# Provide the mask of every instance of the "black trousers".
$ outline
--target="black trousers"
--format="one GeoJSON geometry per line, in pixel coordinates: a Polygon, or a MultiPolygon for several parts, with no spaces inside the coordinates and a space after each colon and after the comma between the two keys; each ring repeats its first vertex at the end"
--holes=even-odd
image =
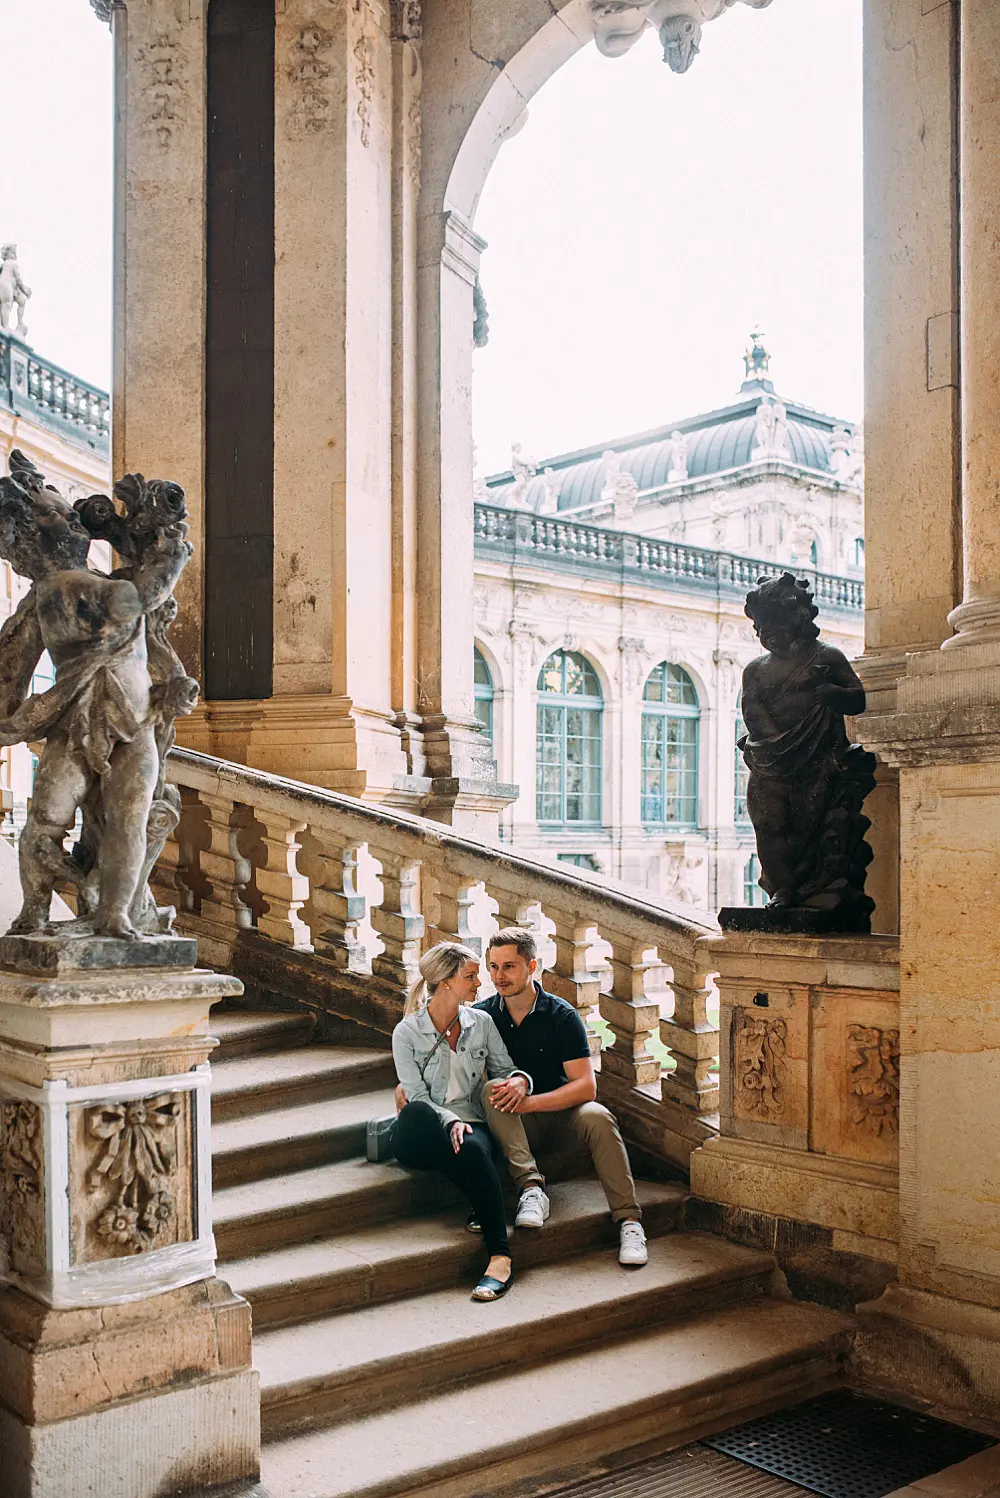
{"type": "Polygon", "coordinates": [[[448,1127],[433,1107],[425,1102],[412,1102],[404,1106],[397,1119],[395,1135],[395,1152],[400,1163],[408,1168],[439,1171],[460,1188],[469,1200],[482,1227],[485,1245],[490,1255],[510,1256],[501,1183],[493,1159],[492,1138],[485,1123],[473,1123],[457,1154],[453,1148],[448,1127]]]}

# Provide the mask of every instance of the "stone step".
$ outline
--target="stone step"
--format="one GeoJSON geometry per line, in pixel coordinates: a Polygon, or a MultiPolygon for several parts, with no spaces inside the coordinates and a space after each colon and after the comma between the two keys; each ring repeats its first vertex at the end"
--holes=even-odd
{"type": "Polygon", "coordinates": [[[394,1112],[393,1089],[387,1087],[232,1119],[212,1125],[213,1180],[217,1188],[243,1183],[357,1156],[364,1153],[367,1120],[394,1112]]]}
{"type": "Polygon", "coordinates": [[[375,1164],[355,1158],[279,1176],[222,1188],[214,1193],[213,1211],[216,1240],[220,1259],[242,1256],[335,1233],[349,1231],[453,1204],[458,1198],[457,1192],[431,1172],[408,1172],[393,1163],[375,1164]]]}
{"type": "MultiPolygon", "coordinates": [[[[838,1384],[852,1327],[846,1318],[816,1307],[766,1299],[707,1312],[697,1317],[456,1389],[437,1392],[415,1402],[341,1424],[285,1436],[264,1445],[261,1485],[226,1491],[261,1498],[403,1498],[504,1498],[532,1478],[572,1480],[608,1457],[623,1463],[679,1446],[772,1409],[810,1397],[838,1384]]],[[[501,1313],[514,1314],[516,1290],[500,1304],[475,1307],[502,1329],[501,1313]]]]}
{"type": "Polygon", "coordinates": [[[212,1068],[212,1101],[213,1121],[218,1122],[307,1103],[395,1086],[395,1073],[390,1052],[364,1048],[350,1048],[321,1044],[312,1044],[291,1050],[222,1061],[212,1068]]]}
{"type": "MultiPolygon", "coordinates": [[[[266,1436],[306,1425],[349,1420],[391,1405],[396,1407],[446,1385],[544,1361],[564,1353],[742,1300],[760,1299],[774,1270],[771,1256],[735,1247],[706,1235],[683,1232],[656,1242],[648,1266],[641,1270],[625,1270],[608,1250],[526,1272],[500,1304],[484,1307],[469,1298],[476,1272],[462,1289],[448,1288],[291,1327],[256,1333],[253,1358],[260,1374],[262,1428],[266,1436]]],[[[486,1260],[481,1250],[478,1272],[486,1260]]]]}
{"type": "Polygon", "coordinates": [[[210,1015],[209,1032],[221,1042],[212,1055],[213,1063],[304,1045],[311,1040],[316,1026],[315,1016],[308,1011],[278,1012],[231,1008],[216,1008],[210,1015]]]}
{"type": "MultiPolygon", "coordinates": [[[[328,1315],[339,1310],[378,1303],[439,1288],[455,1287],[470,1281],[482,1266],[482,1239],[465,1231],[467,1209],[461,1205],[444,1214],[377,1226],[363,1232],[345,1233],[219,1264],[221,1276],[252,1304],[255,1330],[328,1315]]],[[[514,1249],[518,1268],[548,1263],[618,1242],[600,1185],[592,1176],[551,1186],[552,1215],[543,1230],[515,1232],[514,1249]]],[[[682,1186],[638,1181],[637,1190],[647,1233],[651,1240],[680,1227],[687,1193],[682,1186]]]]}

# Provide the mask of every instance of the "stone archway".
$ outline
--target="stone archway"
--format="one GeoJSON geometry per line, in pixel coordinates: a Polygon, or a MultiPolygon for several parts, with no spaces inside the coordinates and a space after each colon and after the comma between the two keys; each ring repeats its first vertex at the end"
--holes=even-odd
{"type": "MultiPolygon", "coordinates": [[[[559,6],[541,1],[501,16],[484,0],[459,0],[424,9],[421,101],[422,159],[417,231],[418,372],[418,569],[423,583],[432,578],[436,586],[421,588],[417,648],[420,709],[454,722],[471,711],[471,590],[462,585],[473,565],[471,492],[473,473],[471,401],[473,294],[483,244],[473,227],[480,196],[501,144],[520,127],[530,100],[567,61],[592,40],[609,59],[624,55],[650,26],[659,32],[666,64],[676,73],[686,72],[697,55],[703,26],[726,13],[738,0],[571,0],[559,6]],[[461,24],[468,28],[469,50],[441,47],[445,35],[461,24]]],[[[741,0],[754,9],[765,8],[772,0],[741,0]]]]}

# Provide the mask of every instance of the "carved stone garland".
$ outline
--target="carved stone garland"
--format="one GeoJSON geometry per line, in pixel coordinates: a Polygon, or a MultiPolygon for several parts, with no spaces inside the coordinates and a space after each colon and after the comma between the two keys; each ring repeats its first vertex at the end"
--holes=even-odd
{"type": "Polygon", "coordinates": [[[104,1142],[87,1174],[88,1190],[95,1193],[109,1182],[115,1187],[115,1200],[101,1211],[92,1226],[98,1236],[120,1246],[125,1251],[140,1253],[150,1249],[176,1215],[175,1179],[177,1162],[176,1123],[182,1104],[177,1095],[161,1094],[147,1098],[101,1105],[87,1110],[86,1123],[88,1137],[104,1142]]]}
{"type": "Polygon", "coordinates": [[[44,1267],[44,1212],[42,1196],[42,1117],[40,1109],[31,1102],[4,1101],[0,1106],[0,1272],[14,1271],[30,1273],[44,1267]]]}
{"type": "Polygon", "coordinates": [[[735,1049],[735,1072],[738,1100],[744,1109],[769,1121],[782,1113],[784,1105],[783,1091],[786,1066],[787,1022],[780,1018],[767,1018],[745,1010],[741,1014],[735,1049]]]}
{"type": "Polygon", "coordinates": [[[898,1133],[899,1119],[899,1064],[900,1050],[898,1029],[884,1029],[852,1023],[848,1028],[847,1080],[849,1116],[854,1125],[875,1136],[898,1133]]]}

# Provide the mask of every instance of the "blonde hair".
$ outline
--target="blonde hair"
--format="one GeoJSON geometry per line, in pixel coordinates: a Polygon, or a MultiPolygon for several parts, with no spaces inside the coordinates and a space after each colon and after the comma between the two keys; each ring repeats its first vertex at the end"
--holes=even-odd
{"type": "Polygon", "coordinates": [[[411,988],[404,1010],[404,1016],[412,1014],[425,1005],[434,994],[441,983],[449,981],[469,962],[479,963],[479,954],[459,942],[439,942],[422,955],[419,962],[420,977],[411,988]]]}

